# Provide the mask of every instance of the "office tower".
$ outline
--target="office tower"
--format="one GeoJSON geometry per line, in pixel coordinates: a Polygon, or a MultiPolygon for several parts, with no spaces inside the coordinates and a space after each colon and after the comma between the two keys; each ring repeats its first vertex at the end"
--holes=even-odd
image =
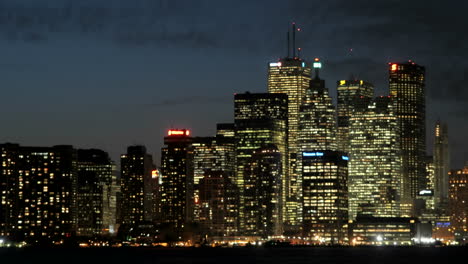
{"type": "Polygon", "coordinates": [[[449,149],[448,142],[448,131],[447,124],[442,123],[438,120],[435,126],[435,136],[433,153],[434,161],[434,189],[435,205],[436,209],[440,210],[444,210],[446,208],[448,200],[448,175],[450,163],[449,149]]]}
{"type": "Polygon", "coordinates": [[[317,242],[329,244],[339,244],[344,243],[346,236],[346,231],[344,227],[348,221],[348,188],[347,184],[348,172],[348,157],[342,152],[325,150],[324,152],[319,150],[312,152],[302,152],[302,198],[303,208],[302,212],[303,224],[303,235],[317,242]]]}
{"type": "Polygon", "coordinates": [[[182,235],[188,224],[192,222],[193,218],[193,206],[194,202],[193,191],[193,185],[194,181],[193,174],[193,162],[192,139],[190,135],[190,131],[186,129],[170,129],[166,137],[164,137],[164,143],[166,147],[162,148],[161,167],[162,180],[161,191],[161,222],[169,229],[176,234],[178,239],[182,239],[182,235]]]}
{"type": "Polygon", "coordinates": [[[260,236],[264,238],[271,236],[277,236],[282,235],[283,231],[282,206],[283,206],[282,199],[282,159],[282,154],[274,144],[266,144],[253,152],[251,163],[245,167],[245,174],[250,181],[245,183],[246,188],[244,190],[245,202],[245,211],[251,214],[246,220],[246,227],[245,234],[248,235],[260,236]],[[251,188],[247,188],[250,184],[251,188]]]}
{"type": "Polygon", "coordinates": [[[161,201],[161,193],[162,177],[160,171],[160,170],[155,167],[154,167],[152,171],[152,178],[151,182],[152,192],[152,210],[153,214],[152,219],[154,223],[160,223],[161,221],[161,211],[160,207],[161,201]]]}
{"type": "Polygon", "coordinates": [[[400,141],[402,152],[402,166],[404,186],[403,185],[402,198],[406,203],[410,202],[421,190],[425,188],[425,169],[424,160],[426,155],[425,150],[425,68],[410,61],[405,63],[389,63],[389,81],[390,95],[395,98],[395,112],[398,122],[400,134],[400,141]]]}
{"type": "Polygon", "coordinates": [[[79,149],[77,152],[77,211],[78,216],[77,223],[77,236],[100,236],[114,233],[116,221],[116,195],[117,189],[116,176],[113,172],[115,171],[115,165],[110,159],[108,153],[97,149],[79,149]]]}
{"type": "MultiPolygon", "coordinates": [[[[225,176],[228,177],[233,181],[235,180],[235,141],[234,137],[217,136],[215,137],[195,137],[192,141],[194,184],[194,199],[195,201],[199,200],[199,182],[205,175],[205,171],[223,171],[225,176]]],[[[198,221],[200,210],[200,204],[195,203],[194,208],[194,220],[198,221]]]]}
{"type": "Polygon", "coordinates": [[[341,80],[337,82],[337,144],[338,150],[348,153],[349,151],[349,120],[358,104],[365,98],[370,99],[373,97],[374,89],[373,85],[371,83],[361,80],[355,80],[351,79],[349,80],[341,80]]]}
{"type": "MultiPolygon", "coordinates": [[[[287,116],[288,107],[287,94],[281,94],[259,93],[254,94],[248,93],[243,94],[236,94],[234,99],[235,103],[235,108],[236,167],[236,183],[239,188],[241,193],[240,200],[240,208],[241,230],[248,233],[256,226],[252,224],[246,225],[248,223],[254,223],[255,212],[245,210],[245,205],[246,201],[251,201],[254,197],[246,197],[252,193],[250,189],[254,188],[256,180],[254,175],[245,174],[246,168],[252,167],[252,157],[255,150],[268,144],[274,144],[282,154],[282,164],[288,164],[287,159],[288,155],[287,148],[288,137],[287,130],[288,114],[287,116]]],[[[284,204],[284,198],[287,194],[288,187],[287,168],[283,165],[281,173],[283,191],[281,204],[284,204]]]]}
{"type": "Polygon", "coordinates": [[[299,198],[300,194],[300,184],[297,171],[298,166],[296,159],[299,148],[297,143],[299,130],[299,112],[306,90],[309,86],[311,75],[311,69],[309,63],[301,58],[299,53],[300,49],[296,50],[296,26],[293,22],[292,29],[292,47],[290,44],[290,32],[288,32],[287,47],[287,56],[278,60],[279,61],[269,63],[268,72],[268,93],[285,93],[288,97],[288,156],[289,164],[284,164],[284,168],[288,169],[287,184],[285,188],[286,196],[286,202],[285,211],[287,212],[284,219],[292,229],[291,231],[286,230],[287,233],[294,233],[294,229],[300,225],[300,214],[298,211],[300,204],[299,198]]]}
{"type": "Polygon", "coordinates": [[[328,90],[325,86],[325,81],[319,78],[319,70],[321,67],[321,63],[317,57],[314,62],[315,76],[311,81],[300,106],[299,117],[300,122],[298,128],[298,137],[297,141],[299,152],[317,150],[336,150],[336,126],[335,109],[332,102],[332,99],[329,95],[328,90]]]}
{"type": "Polygon", "coordinates": [[[449,211],[450,219],[452,226],[454,230],[455,237],[457,240],[466,244],[466,240],[468,240],[468,163],[463,169],[459,170],[453,170],[449,172],[449,211]]]}
{"type": "MultiPolygon", "coordinates": [[[[401,215],[400,204],[400,194],[402,181],[401,176],[401,152],[399,142],[399,129],[396,116],[394,112],[394,103],[391,97],[384,96],[376,98],[369,103],[367,107],[357,108],[350,119],[349,138],[349,155],[350,159],[349,166],[349,179],[348,177],[349,193],[350,219],[356,219],[356,215],[365,215],[377,217],[398,217],[401,215]]],[[[370,100],[363,98],[362,107],[370,100]]]]}
{"type": "Polygon", "coordinates": [[[124,233],[144,222],[152,220],[152,201],[151,184],[153,164],[152,157],[146,150],[144,146],[137,145],[127,147],[127,153],[121,155],[121,176],[120,180],[121,190],[121,229],[124,233]]]}
{"type": "Polygon", "coordinates": [[[203,235],[207,235],[211,237],[217,237],[221,238],[230,237],[237,235],[239,230],[239,220],[238,216],[239,204],[239,190],[227,174],[222,171],[213,171],[209,170],[205,172],[205,176],[199,181],[199,201],[196,202],[200,204],[200,215],[199,220],[202,232],[203,235]]]}
{"type": "Polygon", "coordinates": [[[75,234],[76,226],[76,199],[75,195],[76,189],[76,151],[70,146],[38,147],[24,147],[17,144],[0,144],[2,170],[0,170],[1,217],[0,222],[0,234],[14,241],[26,241],[31,244],[42,243],[48,244],[65,240],[75,234]]]}

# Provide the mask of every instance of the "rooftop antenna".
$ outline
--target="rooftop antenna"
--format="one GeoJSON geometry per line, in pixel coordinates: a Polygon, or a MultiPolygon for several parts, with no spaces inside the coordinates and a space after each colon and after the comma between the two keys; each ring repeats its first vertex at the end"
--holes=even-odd
{"type": "Polygon", "coordinates": [[[290,54],[290,30],[288,26],[287,37],[287,58],[289,58],[290,54]]]}
{"type": "Polygon", "coordinates": [[[301,48],[297,48],[298,56],[300,59],[301,55],[301,51],[302,49],[301,48]]]}
{"type": "Polygon", "coordinates": [[[292,44],[293,46],[292,48],[293,52],[294,53],[292,54],[294,59],[296,56],[296,54],[295,49],[296,51],[295,44],[295,36],[296,26],[294,21],[292,24],[292,30],[293,34],[292,36],[293,40],[292,44]]]}

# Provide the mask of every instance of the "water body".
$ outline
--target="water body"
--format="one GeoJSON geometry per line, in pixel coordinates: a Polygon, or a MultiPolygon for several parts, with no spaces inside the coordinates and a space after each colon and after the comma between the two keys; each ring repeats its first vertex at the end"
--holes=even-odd
{"type": "Polygon", "coordinates": [[[167,263],[222,264],[279,263],[283,264],[296,263],[309,263],[326,264],[330,263],[347,264],[361,264],[368,263],[383,264],[387,263],[398,264],[425,264],[430,263],[447,264],[458,259],[457,263],[465,263],[468,256],[468,247],[430,247],[426,248],[412,247],[373,247],[351,248],[332,248],[319,247],[315,248],[44,248],[0,249],[0,263],[57,263],[70,264],[74,263],[87,264],[93,263],[110,264],[124,263],[133,264],[167,263]]]}

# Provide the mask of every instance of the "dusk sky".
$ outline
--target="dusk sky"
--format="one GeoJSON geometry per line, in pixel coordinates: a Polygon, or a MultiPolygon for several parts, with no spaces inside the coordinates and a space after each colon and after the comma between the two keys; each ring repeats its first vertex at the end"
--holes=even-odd
{"type": "Polygon", "coordinates": [[[78,148],[99,148],[109,152],[115,163],[130,144],[144,144],[159,166],[164,137],[168,128],[190,128],[195,136],[214,136],[217,123],[233,122],[233,93],[267,92],[267,64],[286,55],[286,31],[293,20],[302,30],[297,35],[297,46],[302,48],[302,57],[308,61],[318,56],[323,62],[321,74],[336,101],[336,81],[354,76],[369,81],[376,86],[376,95],[386,95],[388,91],[388,62],[402,62],[410,59],[426,67],[427,151],[432,155],[433,127],[438,118],[448,123],[452,168],[461,168],[468,159],[468,47],[467,20],[468,1],[402,1],[398,0],[378,1],[355,0],[329,1],[265,1],[89,0],[0,0],[0,63],[1,89],[0,142],[14,142],[22,145],[43,146],[70,144],[78,148]]]}

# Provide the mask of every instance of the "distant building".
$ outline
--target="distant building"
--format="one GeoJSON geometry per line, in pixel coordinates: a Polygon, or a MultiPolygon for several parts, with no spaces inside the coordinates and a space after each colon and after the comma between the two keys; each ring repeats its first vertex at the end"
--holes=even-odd
{"type": "Polygon", "coordinates": [[[348,156],[345,156],[343,152],[333,151],[302,152],[302,196],[303,206],[302,210],[303,226],[303,236],[308,237],[321,243],[332,244],[341,244],[345,243],[346,237],[346,231],[345,227],[348,220],[348,187],[347,183],[348,173],[348,156]]]}
{"type": "Polygon", "coordinates": [[[222,239],[224,237],[231,237],[238,235],[239,227],[238,208],[239,210],[239,190],[235,184],[230,179],[227,174],[222,171],[211,171],[205,171],[205,175],[199,182],[199,200],[195,200],[196,204],[200,205],[199,223],[200,223],[202,234],[211,237],[217,237],[222,239]]]}
{"type": "Polygon", "coordinates": [[[161,222],[175,233],[178,239],[182,239],[183,232],[187,229],[188,225],[193,221],[193,209],[194,205],[193,188],[194,181],[193,170],[193,161],[192,138],[190,134],[190,130],[184,129],[170,129],[168,135],[163,139],[166,146],[162,148],[161,167],[162,181],[161,190],[161,222]]]}
{"type": "Polygon", "coordinates": [[[41,243],[50,243],[66,239],[75,235],[77,214],[76,207],[76,195],[77,173],[75,163],[77,159],[76,150],[71,146],[37,147],[24,147],[17,144],[0,144],[2,171],[0,169],[0,197],[1,201],[0,214],[0,236],[5,236],[14,241],[26,241],[32,244],[41,243]]]}
{"type": "Polygon", "coordinates": [[[403,182],[402,198],[405,203],[413,199],[418,195],[419,191],[426,188],[425,175],[426,138],[425,115],[426,111],[425,94],[425,68],[411,61],[403,63],[389,63],[389,81],[390,95],[395,98],[395,105],[394,112],[397,118],[399,127],[400,139],[399,139],[402,151],[402,160],[403,182]]]}
{"type": "Polygon", "coordinates": [[[127,149],[127,153],[121,155],[121,175],[120,179],[121,191],[121,198],[120,202],[121,212],[121,229],[125,231],[135,227],[140,224],[152,220],[152,195],[151,184],[153,164],[152,157],[146,150],[145,146],[129,146],[127,149]]]}
{"type": "MultiPolygon", "coordinates": [[[[288,126],[288,98],[286,94],[258,93],[235,94],[235,114],[236,162],[237,166],[236,171],[236,183],[239,188],[241,193],[240,200],[240,208],[241,230],[248,234],[256,231],[256,225],[255,212],[251,211],[254,207],[245,207],[249,202],[254,200],[252,188],[255,188],[256,176],[251,174],[245,174],[246,168],[251,168],[253,160],[252,158],[255,151],[259,148],[268,144],[274,144],[281,154],[281,164],[288,164],[287,158],[288,126]]],[[[283,166],[281,172],[283,198],[287,196],[288,183],[287,168],[283,166]]],[[[285,204],[283,199],[280,203],[285,204]]]]}
{"type": "Polygon", "coordinates": [[[369,100],[373,97],[374,87],[371,83],[361,80],[356,80],[353,79],[349,80],[341,80],[337,82],[337,144],[338,150],[349,154],[349,132],[350,122],[349,120],[352,116],[357,106],[365,99],[369,100]]]}
{"type": "Polygon", "coordinates": [[[448,140],[448,131],[447,124],[444,124],[437,120],[435,127],[434,152],[433,156],[434,176],[434,186],[435,208],[439,210],[446,210],[448,202],[449,178],[448,174],[450,165],[449,147],[448,140]]]}
{"type": "Polygon", "coordinates": [[[460,170],[453,170],[449,172],[449,211],[450,219],[455,236],[457,240],[463,243],[467,243],[466,240],[468,240],[468,165],[460,170]]]}
{"type": "MultiPolygon", "coordinates": [[[[350,219],[355,219],[359,214],[377,217],[400,217],[401,191],[402,185],[401,154],[398,125],[392,98],[385,96],[374,98],[369,104],[362,103],[362,108],[356,108],[353,115],[349,120],[350,124],[349,131],[349,176],[348,181],[349,193],[350,219]]],[[[369,98],[361,100],[369,102],[369,98]]]]}
{"type": "Polygon", "coordinates": [[[114,233],[116,225],[116,194],[118,187],[116,182],[115,165],[110,159],[108,153],[97,149],[79,149],[77,152],[77,167],[78,171],[77,176],[77,212],[78,216],[77,223],[77,235],[82,236],[100,236],[114,233]]]}

